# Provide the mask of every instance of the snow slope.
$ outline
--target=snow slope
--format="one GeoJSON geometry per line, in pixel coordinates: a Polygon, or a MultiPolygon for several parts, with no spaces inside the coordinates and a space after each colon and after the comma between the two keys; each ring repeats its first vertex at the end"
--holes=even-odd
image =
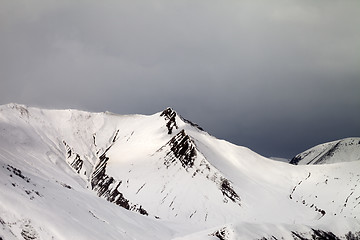
{"type": "Polygon", "coordinates": [[[303,152],[295,156],[290,162],[290,163],[295,165],[300,164],[298,165],[313,164],[323,164],[343,162],[358,161],[360,160],[360,138],[348,138],[339,140],[318,145],[303,152]]]}
{"type": "MultiPolygon", "coordinates": [[[[297,166],[268,159],[259,155],[247,148],[238,146],[211,136],[198,126],[183,118],[170,108],[150,116],[138,115],[122,116],[110,113],[92,113],[74,110],[44,110],[16,104],[0,105],[0,239],[205,239],[259,239],[264,238],[303,239],[330,234],[345,238],[346,234],[359,232],[360,226],[360,162],[342,162],[344,156],[341,149],[333,158],[334,164],[297,166]]],[[[356,146],[353,151],[346,151],[347,157],[358,158],[356,146]]]]}

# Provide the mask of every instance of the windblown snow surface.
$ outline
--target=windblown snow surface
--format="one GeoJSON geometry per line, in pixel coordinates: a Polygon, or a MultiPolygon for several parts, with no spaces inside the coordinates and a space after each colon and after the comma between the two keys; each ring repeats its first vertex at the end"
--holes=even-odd
{"type": "MultiPolygon", "coordinates": [[[[359,157],[359,145],[353,145],[352,150],[332,154],[331,164],[313,165],[294,165],[265,158],[244,147],[237,146],[209,135],[200,127],[183,118],[170,108],[150,116],[138,115],[117,115],[110,113],[92,113],[75,110],[45,110],[16,104],[0,105],[0,240],[27,239],[85,240],[98,239],[218,239],[225,240],[250,239],[360,239],[360,166],[359,157]]],[[[351,138],[355,142],[360,138],[351,138]]]]}
{"type": "Polygon", "coordinates": [[[290,163],[295,165],[300,164],[298,165],[311,164],[322,164],[342,162],[355,161],[360,161],[360,138],[347,138],[345,139],[339,140],[318,145],[295,156],[290,162],[290,163]]]}

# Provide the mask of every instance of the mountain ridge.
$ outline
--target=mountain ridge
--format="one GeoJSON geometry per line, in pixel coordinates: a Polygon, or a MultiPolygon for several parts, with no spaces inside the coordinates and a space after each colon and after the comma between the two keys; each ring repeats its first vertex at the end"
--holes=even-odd
{"type": "Polygon", "coordinates": [[[345,161],[360,161],[360,137],[350,137],[325,143],[317,145],[303,152],[298,154],[290,160],[290,164],[298,165],[299,164],[308,164],[306,165],[312,164],[316,165],[317,164],[323,164],[336,163],[340,161],[338,160],[345,161]],[[336,155],[340,155],[344,153],[344,152],[348,152],[354,156],[346,157],[341,156],[337,157],[336,155]]]}
{"type": "Polygon", "coordinates": [[[192,239],[246,239],[277,238],[294,239],[303,238],[312,239],[312,235],[331,233],[341,237],[350,232],[355,234],[360,225],[358,218],[360,214],[359,165],[355,162],[344,162],[319,166],[297,166],[270,160],[246,148],[217,139],[183,118],[170,108],[152,115],[121,115],[73,110],[47,110],[14,104],[0,106],[0,180],[1,195],[0,200],[0,236],[6,239],[21,239],[28,234],[39,239],[69,239],[76,235],[80,239],[97,239],[105,236],[109,239],[192,239]],[[48,221],[51,212],[55,212],[55,225],[48,221]],[[68,233],[61,233],[67,228],[68,233]]]}

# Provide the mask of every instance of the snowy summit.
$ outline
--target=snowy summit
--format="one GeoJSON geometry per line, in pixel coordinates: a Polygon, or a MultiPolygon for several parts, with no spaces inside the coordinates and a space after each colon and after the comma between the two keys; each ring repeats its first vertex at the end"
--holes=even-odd
{"type": "Polygon", "coordinates": [[[360,239],[360,138],[350,138],[320,145],[295,156],[290,163],[268,159],[248,149],[211,136],[199,126],[181,117],[177,112],[170,108],[152,115],[118,115],[111,113],[93,113],[75,110],[45,110],[16,104],[0,105],[0,239],[52,239],[59,240],[76,239],[80,240],[99,239],[218,239],[222,240],[251,239],[360,239]]]}

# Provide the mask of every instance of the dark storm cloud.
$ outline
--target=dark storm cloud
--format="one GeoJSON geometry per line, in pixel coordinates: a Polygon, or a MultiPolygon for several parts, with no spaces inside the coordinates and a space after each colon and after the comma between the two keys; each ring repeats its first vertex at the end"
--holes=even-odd
{"type": "Polygon", "coordinates": [[[129,113],[141,113],[148,114],[160,111],[167,106],[172,106],[185,117],[197,122],[213,135],[250,148],[264,155],[289,157],[315,144],[350,136],[359,136],[360,102],[360,3],[356,1],[199,1],[83,1],[20,1],[6,0],[1,3],[0,14],[0,68],[1,78],[0,103],[16,102],[44,107],[69,108],[79,108],[94,111],[111,111],[122,114],[129,113]]]}

